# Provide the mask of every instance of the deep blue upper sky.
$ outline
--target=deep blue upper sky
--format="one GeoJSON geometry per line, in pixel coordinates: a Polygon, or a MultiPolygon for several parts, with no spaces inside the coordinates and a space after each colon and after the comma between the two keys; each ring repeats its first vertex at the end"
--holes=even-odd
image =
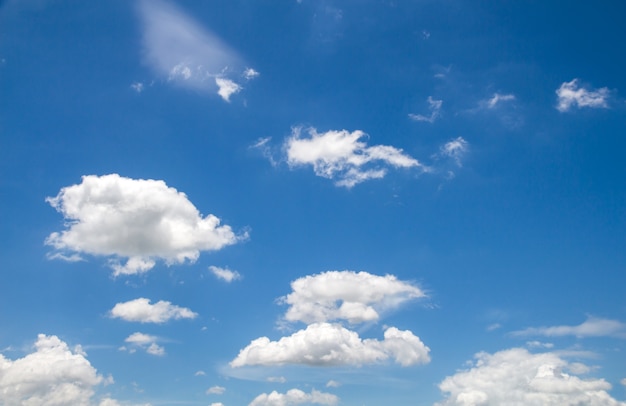
{"type": "Polygon", "coordinates": [[[362,404],[464,405],[561,404],[624,405],[626,400],[626,152],[625,5],[608,3],[415,1],[115,1],[102,2],[7,0],[0,7],[0,225],[3,241],[0,287],[0,403],[90,405],[222,405],[362,404]]]}

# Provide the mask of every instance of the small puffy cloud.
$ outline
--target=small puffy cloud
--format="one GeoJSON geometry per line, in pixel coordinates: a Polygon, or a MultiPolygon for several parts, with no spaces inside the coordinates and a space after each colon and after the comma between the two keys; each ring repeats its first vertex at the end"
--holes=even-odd
{"type": "Polygon", "coordinates": [[[224,404],[220,402],[213,402],[215,403],[211,403],[210,406],[224,406],[224,404]]]}
{"type": "Polygon", "coordinates": [[[555,345],[551,343],[536,341],[528,341],[526,342],[526,346],[529,348],[553,348],[554,346],[555,345]]]}
{"type": "Polygon", "coordinates": [[[202,217],[197,209],[188,199],[186,195],[158,180],[133,179],[112,174],[101,176],[83,176],[80,184],[64,187],[56,197],[49,197],[45,200],[66,219],[66,230],[50,234],[45,242],[61,253],[86,254],[109,257],[109,264],[115,275],[144,273],[154,267],[158,258],[168,265],[196,261],[201,251],[217,250],[245,239],[247,235],[236,235],[228,225],[220,225],[220,219],[211,214],[202,217]],[[122,258],[127,258],[125,265],[120,263],[122,258]]]}
{"type": "Polygon", "coordinates": [[[154,336],[138,332],[135,332],[125,339],[125,342],[142,349],[146,351],[150,355],[160,356],[165,355],[165,351],[163,347],[160,346],[156,343],[158,339],[156,336],[154,336]]]}
{"type": "Polygon", "coordinates": [[[441,406],[518,405],[556,406],[567,405],[612,406],[626,406],[626,403],[618,401],[609,395],[611,385],[603,379],[582,379],[572,374],[576,370],[580,370],[580,366],[574,366],[555,353],[545,353],[533,354],[522,348],[514,348],[492,354],[480,353],[475,356],[476,361],[470,369],[460,371],[444,379],[439,385],[440,390],[446,394],[446,399],[437,405],[441,406]]]}
{"type": "Polygon", "coordinates": [[[339,398],[335,395],[314,390],[308,393],[298,389],[292,389],[283,394],[275,391],[268,394],[264,393],[256,397],[248,406],[285,406],[305,404],[334,405],[338,403],[339,398]]]}
{"type": "MultiPolygon", "coordinates": [[[[67,344],[57,337],[40,334],[35,344],[35,351],[22,358],[11,360],[0,354],[0,404],[7,406],[36,405],[73,405],[84,406],[97,405],[93,401],[94,389],[97,385],[110,383],[112,379],[104,379],[85,357],[84,353],[72,351],[67,344]]],[[[113,399],[105,398],[99,404],[104,406],[120,404],[113,399]]]]}
{"type": "Polygon", "coordinates": [[[350,188],[359,183],[372,179],[380,179],[386,175],[388,167],[401,168],[419,168],[424,171],[428,169],[418,161],[395,147],[382,145],[369,146],[361,140],[366,137],[365,133],[359,130],[351,132],[344,130],[332,130],[319,134],[315,128],[307,128],[307,136],[302,136],[302,128],[293,128],[291,136],[283,143],[287,158],[287,162],[290,167],[311,165],[316,175],[335,180],[335,185],[350,188]]]}
{"type": "Polygon", "coordinates": [[[592,317],[590,317],[580,325],[573,326],[561,325],[562,326],[533,327],[518,331],[512,332],[511,335],[516,336],[544,336],[548,337],[571,336],[575,336],[580,338],[589,337],[613,337],[626,339],[626,323],[615,320],[592,317]]]}
{"type": "Polygon", "coordinates": [[[138,93],[140,93],[144,90],[144,86],[143,83],[139,82],[133,82],[130,87],[135,91],[138,93]]]}
{"type": "Polygon", "coordinates": [[[341,383],[334,380],[330,380],[326,383],[326,387],[329,387],[336,388],[341,386],[341,383]]]}
{"type": "Polygon", "coordinates": [[[209,266],[209,271],[219,279],[224,281],[228,283],[232,282],[236,280],[239,280],[243,277],[237,271],[233,271],[229,269],[225,268],[221,268],[216,266],[209,266]]]}
{"type": "Polygon", "coordinates": [[[218,386],[214,386],[208,389],[207,388],[206,394],[211,394],[222,395],[225,391],[226,390],[224,387],[218,386]]]}
{"type": "Polygon", "coordinates": [[[119,318],[127,321],[145,323],[164,323],[172,319],[192,319],[197,317],[197,313],[195,313],[189,309],[173,305],[167,301],[159,301],[152,305],[149,299],[143,298],[139,298],[123,303],[117,303],[110,312],[110,316],[114,318],[119,318]]]}
{"type": "Polygon", "coordinates": [[[306,323],[331,321],[336,320],[346,320],[351,323],[358,323],[379,320],[380,312],[395,309],[407,301],[427,296],[422,290],[410,283],[398,280],[394,275],[377,276],[366,272],[356,272],[355,271],[329,271],[314,275],[310,275],[297,279],[291,283],[292,293],[281,298],[279,302],[290,305],[284,317],[288,321],[300,321],[306,323]]]}
{"type": "Polygon", "coordinates": [[[284,383],[287,381],[285,377],[281,376],[272,376],[265,379],[269,382],[280,383],[284,383]]]}
{"type": "Polygon", "coordinates": [[[260,74],[259,72],[251,68],[248,68],[244,70],[243,75],[245,79],[250,80],[255,78],[259,76],[260,74]]]}
{"type": "Polygon", "coordinates": [[[271,341],[265,336],[252,341],[248,346],[241,350],[237,357],[229,364],[234,367],[261,365],[267,366],[272,365],[297,364],[314,366],[357,365],[380,363],[392,359],[397,363],[403,366],[408,366],[429,363],[429,348],[425,346],[419,338],[409,331],[401,331],[394,327],[388,328],[384,333],[384,340],[380,341],[375,339],[361,339],[356,332],[349,330],[338,324],[322,323],[315,323],[289,336],[283,337],[278,341],[271,341]]]}
{"type": "Polygon", "coordinates": [[[200,370],[196,371],[198,372],[195,372],[194,376],[206,376],[206,373],[204,371],[200,370]]]}
{"type": "Polygon", "coordinates": [[[167,77],[168,81],[192,89],[217,93],[228,103],[231,95],[241,90],[240,86],[226,76],[234,70],[239,72],[247,79],[254,77],[257,72],[250,68],[244,68],[241,59],[236,52],[227,45],[216,35],[171,3],[160,0],[141,0],[138,4],[138,12],[143,24],[143,42],[145,62],[159,75],[167,77]]]}
{"type": "Polygon", "coordinates": [[[409,114],[409,116],[412,120],[432,123],[440,116],[440,112],[442,105],[442,100],[436,100],[429,96],[427,100],[429,104],[430,114],[429,116],[426,116],[418,114],[409,114]]]}
{"type": "Polygon", "coordinates": [[[566,112],[570,110],[574,107],[583,108],[581,107],[598,108],[608,108],[609,89],[605,87],[594,90],[590,90],[580,87],[578,78],[571,81],[562,83],[561,85],[556,91],[558,99],[556,108],[561,112],[566,112]]]}
{"type": "Polygon", "coordinates": [[[226,102],[230,102],[230,96],[242,90],[241,86],[229,79],[222,78],[216,76],[215,81],[218,87],[218,91],[217,92],[226,102]]]}
{"type": "Polygon", "coordinates": [[[467,152],[469,148],[469,143],[465,139],[461,137],[457,137],[457,138],[446,143],[440,148],[439,156],[449,158],[453,160],[457,166],[462,167],[462,158],[467,152]]]}
{"type": "Polygon", "coordinates": [[[491,98],[486,101],[485,106],[490,109],[494,108],[499,104],[503,102],[510,101],[512,101],[516,99],[514,95],[512,94],[504,94],[494,93],[494,94],[491,98]]]}

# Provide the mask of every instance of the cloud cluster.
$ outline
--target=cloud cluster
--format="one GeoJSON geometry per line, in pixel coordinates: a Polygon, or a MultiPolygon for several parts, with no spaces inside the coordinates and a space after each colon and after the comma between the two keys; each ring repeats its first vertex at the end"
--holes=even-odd
{"type": "Polygon", "coordinates": [[[302,128],[293,128],[291,136],[286,139],[284,146],[287,158],[287,162],[290,167],[308,165],[312,166],[316,175],[335,180],[336,185],[350,188],[357,184],[367,180],[383,178],[386,174],[388,167],[401,168],[419,168],[423,171],[429,170],[417,160],[406,154],[400,149],[390,146],[382,145],[368,146],[362,139],[366,137],[365,133],[359,130],[351,132],[344,130],[332,130],[319,134],[315,128],[308,128],[306,132],[308,136],[302,135],[302,128]]]}
{"type": "Polygon", "coordinates": [[[580,364],[568,362],[555,353],[545,353],[533,354],[522,348],[515,348],[491,354],[481,352],[475,356],[476,360],[472,368],[458,372],[454,375],[446,378],[438,386],[448,397],[437,406],[486,406],[515,405],[538,406],[583,405],[592,406],[625,406],[626,403],[617,401],[606,392],[612,387],[604,379],[583,379],[572,374],[580,370],[580,364]]]}
{"type": "Polygon", "coordinates": [[[165,349],[161,346],[157,344],[158,338],[154,336],[138,332],[135,332],[125,339],[125,342],[132,346],[129,350],[125,347],[121,347],[120,350],[126,350],[132,353],[136,352],[136,347],[145,350],[148,354],[157,356],[161,356],[165,355],[165,349]]]}
{"type": "Polygon", "coordinates": [[[590,90],[580,87],[578,78],[571,81],[562,83],[560,87],[556,91],[558,102],[556,108],[561,112],[566,112],[570,110],[574,107],[583,108],[581,107],[598,108],[608,108],[608,103],[607,101],[610,93],[608,88],[604,87],[596,90],[590,90]]]}
{"type": "Polygon", "coordinates": [[[339,401],[338,397],[332,394],[313,390],[309,393],[305,393],[304,391],[297,389],[292,389],[283,394],[275,391],[268,394],[264,393],[256,397],[248,406],[287,406],[303,404],[336,405],[339,401]]]}
{"type": "Polygon", "coordinates": [[[394,327],[388,328],[384,333],[384,340],[380,341],[375,339],[363,339],[355,332],[347,329],[339,324],[321,323],[314,323],[296,332],[290,336],[283,337],[277,341],[271,341],[265,336],[252,341],[248,346],[241,350],[239,355],[229,364],[233,367],[260,365],[266,366],[290,364],[297,364],[315,366],[362,365],[382,362],[391,358],[397,363],[403,366],[410,366],[429,362],[429,348],[424,345],[419,338],[408,331],[401,331],[394,327]]]}
{"type": "Polygon", "coordinates": [[[561,326],[533,327],[511,333],[511,335],[518,336],[545,336],[550,337],[567,336],[569,335],[579,337],[613,337],[626,339],[626,323],[615,320],[594,317],[590,317],[580,325],[572,326],[563,325],[561,326]]]}
{"type": "Polygon", "coordinates": [[[284,318],[288,321],[300,321],[306,323],[321,322],[337,320],[346,320],[351,323],[358,323],[378,320],[382,311],[391,310],[410,300],[427,296],[421,289],[407,282],[401,281],[392,275],[379,276],[365,272],[343,271],[329,271],[318,274],[310,275],[297,279],[291,283],[292,292],[279,300],[289,306],[284,318]]]}
{"type": "Polygon", "coordinates": [[[229,225],[220,225],[220,219],[213,215],[201,216],[197,208],[188,200],[186,195],[158,180],[133,179],[112,174],[103,176],[83,176],[82,183],[62,188],[58,195],[45,199],[66,219],[66,231],[51,233],[44,243],[53,247],[60,253],[101,255],[110,257],[109,264],[114,271],[114,275],[143,273],[154,267],[156,259],[161,259],[169,265],[196,261],[201,251],[217,250],[245,239],[247,235],[236,235],[229,225]],[[120,263],[120,258],[128,258],[125,264],[120,263]]]}
{"type": "MultiPolygon", "coordinates": [[[[7,406],[38,405],[70,405],[83,406],[96,405],[93,402],[94,388],[99,385],[113,382],[111,378],[106,379],[101,376],[85,357],[84,353],[79,349],[72,351],[67,344],[57,337],[39,334],[35,346],[35,351],[23,357],[12,361],[0,354],[0,404],[7,406]]],[[[119,404],[114,399],[105,398],[100,401],[99,406],[110,406],[119,404]]]]}
{"type": "Polygon", "coordinates": [[[151,304],[149,299],[145,298],[139,298],[131,301],[116,304],[110,312],[110,316],[114,318],[119,318],[129,322],[151,323],[155,323],[159,324],[164,323],[172,319],[194,319],[198,314],[189,309],[173,305],[168,301],[161,301],[151,304]]]}
{"type": "Polygon", "coordinates": [[[442,105],[442,100],[436,100],[429,96],[427,100],[429,104],[429,108],[431,112],[429,116],[426,116],[418,114],[409,114],[409,116],[412,120],[432,123],[440,116],[440,112],[442,105]]]}
{"type": "Polygon", "coordinates": [[[228,102],[231,96],[243,89],[240,85],[227,76],[236,70],[248,81],[259,74],[252,68],[243,68],[241,60],[237,53],[219,39],[216,35],[200,25],[177,7],[167,2],[159,0],[143,0],[139,2],[138,11],[143,23],[143,41],[145,62],[159,74],[165,77],[171,82],[190,88],[205,91],[215,92],[228,102]]]}

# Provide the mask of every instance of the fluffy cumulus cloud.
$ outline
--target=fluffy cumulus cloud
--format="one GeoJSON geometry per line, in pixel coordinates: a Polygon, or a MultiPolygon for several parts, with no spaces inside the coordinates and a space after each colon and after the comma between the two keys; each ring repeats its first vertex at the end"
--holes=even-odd
{"type": "Polygon", "coordinates": [[[284,147],[287,157],[287,162],[290,167],[308,165],[312,166],[316,175],[335,180],[335,185],[349,188],[366,180],[383,178],[386,174],[388,167],[401,168],[418,168],[424,171],[429,170],[417,160],[406,154],[400,149],[390,146],[382,145],[368,146],[363,140],[367,135],[363,132],[358,130],[351,132],[344,130],[332,130],[319,134],[315,128],[310,128],[306,130],[307,135],[302,135],[302,128],[294,128],[291,135],[285,142],[284,147]]]}
{"type": "Polygon", "coordinates": [[[159,0],[143,0],[138,3],[138,11],[143,24],[143,38],[145,62],[159,74],[171,82],[189,88],[217,93],[226,101],[230,101],[230,97],[242,89],[229,75],[236,74],[250,80],[259,74],[253,69],[244,67],[239,55],[209,30],[203,27],[173,4],[159,0]]]}
{"type": "Polygon", "coordinates": [[[418,114],[409,114],[409,116],[412,120],[432,123],[440,116],[440,112],[442,105],[442,100],[436,100],[429,96],[427,100],[429,104],[430,115],[426,116],[418,114]]]}
{"type": "Polygon", "coordinates": [[[151,304],[149,299],[145,298],[139,298],[131,301],[116,304],[110,312],[110,316],[114,318],[119,318],[128,321],[146,323],[164,323],[173,319],[192,319],[197,317],[197,313],[195,313],[189,309],[177,306],[167,301],[161,301],[151,304]]]}
{"type": "Polygon", "coordinates": [[[315,323],[289,336],[283,337],[277,341],[271,341],[265,336],[252,341],[248,346],[241,350],[237,357],[229,364],[234,367],[261,365],[267,366],[272,365],[297,364],[314,366],[361,365],[385,362],[390,359],[403,366],[422,364],[430,362],[429,348],[425,346],[419,338],[409,331],[401,331],[394,327],[388,328],[384,333],[384,339],[380,341],[375,339],[362,339],[356,332],[349,330],[338,324],[322,323],[315,323]]]}
{"type": "Polygon", "coordinates": [[[82,183],[62,188],[58,195],[45,199],[66,219],[66,230],[49,234],[45,242],[63,254],[86,254],[110,257],[109,264],[114,271],[114,275],[144,273],[155,266],[155,260],[160,259],[169,265],[196,261],[201,251],[217,250],[245,239],[246,235],[236,235],[229,225],[220,225],[220,219],[213,215],[202,216],[186,195],[158,180],[133,179],[111,174],[103,176],[83,176],[82,183]],[[125,258],[126,263],[119,262],[125,258]]]}
{"type": "MultiPolygon", "coordinates": [[[[57,337],[40,334],[35,344],[35,351],[22,358],[11,360],[0,354],[0,404],[7,406],[61,406],[65,405],[88,406],[98,404],[93,400],[94,388],[99,385],[112,382],[112,378],[104,379],[85,357],[84,353],[80,349],[72,351],[67,344],[57,337]]],[[[103,406],[120,404],[113,399],[105,398],[99,404],[103,406]]]]}
{"type": "Polygon", "coordinates": [[[394,275],[377,276],[366,272],[342,271],[329,271],[314,275],[310,275],[297,279],[291,283],[292,292],[281,298],[279,302],[290,305],[284,317],[288,321],[300,321],[306,323],[321,322],[337,320],[346,320],[351,323],[357,323],[379,320],[381,312],[393,309],[410,300],[427,296],[420,288],[410,283],[398,280],[394,275]]]}
{"type": "Polygon", "coordinates": [[[125,339],[125,342],[129,344],[132,348],[121,347],[120,350],[126,350],[132,353],[134,353],[138,347],[150,355],[161,356],[165,355],[165,349],[161,346],[157,344],[158,337],[138,332],[135,332],[125,339]]]}
{"type": "Polygon", "coordinates": [[[626,323],[615,320],[594,317],[590,317],[579,325],[570,326],[566,325],[541,327],[533,327],[511,333],[513,336],[541,336],[552,337],[565,336],[588,337],[614,337],[626,339],[626,323]]]}
{"type": "Polygon", "coordinates": [[[308,393],[298,389],[292,389],[283,394],[275,391],[268,394],[264,393],[256,397],[248,406],[285,406],[305,404],[334,405],[338,403],[339,398],[335,395],[314,390],[308,393]]]}
{"type": "Polygon", "coordinates": [[[224,281],[228,283],[241,279],[243,277],[237,271],[233,271],[227,268],[222,268],[215,266],[209,266],[210,272],[219,279],[224,281]]]}
{"type": "Polygon", "coordinates": [[[561,85],[556,91],[558,99],[556,108],[562,112],[566,112],[575,107],[582,108],[582,107],[597,108],[608,108],[608,99],[610,94],[609,89],[605,87],[594,90],[590,90],[580,86],[578,78],[571,81],[562,83],[561,85]]]}
{"type": "Polygon", "coordinates": [[[445,378],[438,387],[448,396],[438,406],[511,406],[515,405],[540,406],[583,405],[590,406],[626,406],[626,403],[616,400],[607,392],[612,386],[603,379],[583,379],[573,374],[580,369],[580,363],[571,364],[556,353],[545,353],[533,354],[522,348],[515,348],[491,354],[485,353],[477,354],[473,367],[458,372],[454,375],[445,378]]]}

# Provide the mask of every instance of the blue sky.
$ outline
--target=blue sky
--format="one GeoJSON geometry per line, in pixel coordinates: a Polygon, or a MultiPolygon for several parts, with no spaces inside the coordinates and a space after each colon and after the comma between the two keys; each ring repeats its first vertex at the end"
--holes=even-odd
{"type": "Polygon", "coordinates": [[[117,1],[99,2],[7,0],[0,7],[0,181],[3,272],[0,287],[0,403],[8,405],[392,405],[626,405],[626,180],[624,5],[542,2],[382,1],[117,1]]]}

